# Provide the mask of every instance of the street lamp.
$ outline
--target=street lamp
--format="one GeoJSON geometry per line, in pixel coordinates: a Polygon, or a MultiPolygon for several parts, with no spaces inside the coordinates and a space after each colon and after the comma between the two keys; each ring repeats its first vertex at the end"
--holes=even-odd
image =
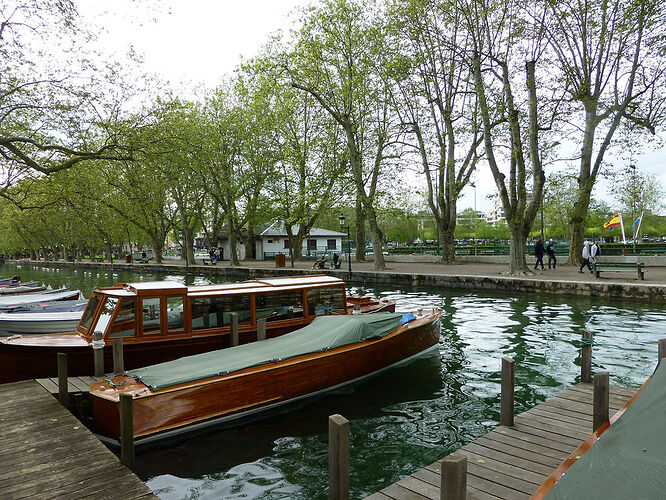
{"type": "Polygon", "coordinates": [[[339,217],[339,221],[341,229],[346,229],[347,231],[347,243],[348,248],[347,250],[348,258],[348,262],[350,277],[352,271],[351,266],[350,233],[350,227],[345,225],[346,218],[342,213],[339,217]]]}

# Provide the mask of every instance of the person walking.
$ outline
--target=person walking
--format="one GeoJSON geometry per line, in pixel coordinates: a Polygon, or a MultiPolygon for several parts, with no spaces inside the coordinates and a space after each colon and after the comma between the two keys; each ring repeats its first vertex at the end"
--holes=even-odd
{"type": "Polygon", "coordinates": [[[592,271],[593,273],[590,263],[590,245],[589,241],[585,240],[583,248],[582,253],[583,262],[582,263],[579,270],[579,273],[583,273],[583,269],[586,265],[592,274],[592,271]]]}
{"type": "Polygon", "coordinates": [[[551,269],[551,261],[552,263],[552,268],[556,270],[556,266],[557,260],[555,254],[553,239],[551,238],[548,243],[546,247],[546,251],[548,256],[548,268],[551,269]]]}
{"type": "Polygon", "coordinates": [[[537,243],[535,245],[534,254],[536,258],[536,262],[534,268],[535,271],[540,263],[541,269],[544,270],[544,265],[543,261],[544,253],[544,248],[542,239],[539,239],[537,243]]]}
{"type": "Polygon", "coordinates": [[[595,240],[590,250],[590,258],[591,262],[595,262],[599,261],[601,253],[599,244],[598,240],[595,240]]]}

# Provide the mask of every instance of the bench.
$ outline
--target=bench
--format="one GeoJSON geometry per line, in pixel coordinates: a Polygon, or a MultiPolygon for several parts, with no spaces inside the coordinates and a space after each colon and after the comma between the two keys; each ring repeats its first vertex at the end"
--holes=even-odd
{"type": "Polygon", "coordinates": [[[594,269],[595,277],[599,278],[601,272],[637,272],[639,279],[644,280],[645,269],[646,267],[645,263],[627,263],[605,262],[594,262],[594,269]]]}
{"type": "Polygon", "coordinates": [[[203,258],[202,261],[203,265],[216,265],[218,261],[213,261],[210,259],[203,258]]]}

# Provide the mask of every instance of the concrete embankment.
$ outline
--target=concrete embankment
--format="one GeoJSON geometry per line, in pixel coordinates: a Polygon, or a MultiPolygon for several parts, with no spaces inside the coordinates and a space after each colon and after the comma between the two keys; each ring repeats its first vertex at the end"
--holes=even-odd
{"type": "Polygon", "coordinates": [[[345,279],[350,283],[372,287],[377,286],[425,288],[436,290],[461,290],[505,293],[509,295],[519,293],[542,295],[592,297],[637,300],[660,303],[666,302],[666,267],[648,267],[645,281],[639,281],[635,272],[609,273],[604,277],[596,279],[587,271],[583,274],[578,274],[578,268],[571,266],[561,266],[554,270],[536,271],[533,276],[523,277],[503,276],[506,265],[480,262],[445,265],[428,262],[387,262],[388,270],[374,271],[371,263],[359,264],[354,262],[351,279],[345,262],[339,270],[311,270],[312,262],[297,262],[295,267],[276,268],[273,262],[246,262],[234,268],[227,261],[216,265],[201,265],[187,266],[176,261],[159,264],[77,262],[49,261],[11,261],[20,265],[138,272],[184,274],[191,273],[213,277],[219,277],[219,281],[241,280],[275,276],[286,276],[327,273],[345,279]]]}

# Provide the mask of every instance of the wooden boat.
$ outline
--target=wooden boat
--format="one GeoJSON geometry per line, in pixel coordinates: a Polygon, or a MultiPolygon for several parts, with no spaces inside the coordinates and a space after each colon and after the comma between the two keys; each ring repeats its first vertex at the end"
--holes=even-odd
{"type": "Polygon", "coordinates": [[[18,283],[14,284],[2,285],[0,287],[0,296],[14,296],[18,295],[31,294],[41,292],[46,292],[48,288],[44,285],[40,285],[36,282],[32,281],[30,282],[18,283]]]}
{"type": "Polygon", "coordinates": [[[409,314],[405,324],[401,314],[378,314],[362,316],[333,316],[316,318],[310,325],[278,338],[188,357],[131,371],[91,384],[92,406],[95,431],[108,440],[117,441],[119,437],[119,402],[121,393],[133,396],[133,431],[135,439],[145,442],[222,421],[236,419],[339,387],[359,380],[406,361],[438,346],[441,310],[417,316],[409,314]]]}
{"type": "Polygon", "coordinates": [[[125,367],[132,368],[158,363],[185,356],[231,346],[230,324],[231,312],[238,313],[240,344],[257,340],[257,319],[266,318],[266,334],[268,338],[279,336],[309,324],[316,316],[352,313],[356,305],[360,313],[394,311],[394,302],[367,299],[349,300],[344,280],[324,275],[264,279],[236,283],[187,287],[175,282],[147,282],[117,285],[93,291],[76,332],[46,335],[20,335],[0,338],[0,383],[57,375],[57,352],[68,354],[69,376],[88,375],[94,372],[92,346],[94,331],[100,331],[104,342],[105,368],[112,370],[112,341],[117,338],[123,338],[125,367]]]}

